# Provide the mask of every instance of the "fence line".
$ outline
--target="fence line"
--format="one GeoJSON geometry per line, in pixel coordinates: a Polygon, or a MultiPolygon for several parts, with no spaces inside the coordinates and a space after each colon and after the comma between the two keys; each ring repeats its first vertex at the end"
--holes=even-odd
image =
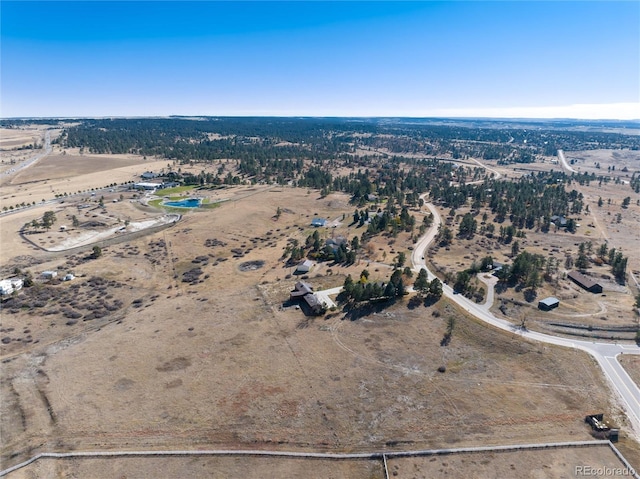
{"type": "Polygon", "coordinates": [[[401,451],[392,451],[356,453],[331,453],[255,450],[183,450],[161,451],[81,451],[61,453],[49,452],[40,453],[23,462],[1,471],[0,478],[40,459],[97,458],[160,456],[256,456],[310,459],[350,460],[382,460],[387,474],[387,458],[395,458],[468,453],[501,452],[552,449],[574,447],[590,447],[608,445],[625,466],[634,473],[636,479],[640,479],[621,453],[609,440],[597,440],[593,441],[580,441],[514,445],[467,447],[444,449],[432,449],[401,451]]]}
{"type": "Polygon", "coordinates": [[[615,446],[614,444],[610,442],[610,446],[613,452],[615,453],[618,458],[625,466],[630,473],[630,476],[634,477],[636,479],[640,479],[640,476],[638,472],[633,468],[622,454],[615,446]]]}

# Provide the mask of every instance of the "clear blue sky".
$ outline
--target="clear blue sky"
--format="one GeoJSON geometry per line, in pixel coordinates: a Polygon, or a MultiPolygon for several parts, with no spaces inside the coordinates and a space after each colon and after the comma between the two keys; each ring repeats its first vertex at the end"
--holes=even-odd
{"type": "Polygon", "coordinates": [[[520,2],[314,2],[57,2],[14,2],[1,0],[0,115],[4,116],[268,115],[373,116],[503,116],[640,117],[640,2],[552,1],[520,2]]]}

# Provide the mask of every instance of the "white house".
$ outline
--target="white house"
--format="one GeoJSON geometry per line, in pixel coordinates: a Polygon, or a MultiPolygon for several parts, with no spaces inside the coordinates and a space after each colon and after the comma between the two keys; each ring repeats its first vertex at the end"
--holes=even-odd
{"type": "Polygon", "coordinates": [[[160,183],[142,182],[138,182],[133,185],[134,189],[153,190],[158,189],[162,187],[162,184],[160,183]]]}
{"type": "Polygon", "coordinates": [[[45,271],[41,273],[41,277],[44,279],[52,279],[58,276],[56,271],[45,271]]]}
{"type": "Polygon", "coordinates": [[[310,260],[305,260],[298,264],[298,265],[296,269],[296,273],[308,273],[313,266],[314,263],[310,260]]]}

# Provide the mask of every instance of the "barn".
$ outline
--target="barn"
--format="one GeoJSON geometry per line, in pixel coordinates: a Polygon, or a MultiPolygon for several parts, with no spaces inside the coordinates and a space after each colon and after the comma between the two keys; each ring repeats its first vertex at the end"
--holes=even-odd
{"type": "Polygon", "coordinates": [[[591,278],[580,273],[576,271],[572,271],[568,274],[568,278],[581,287],[586,290],[592,293],[602,293],[603,289],[601,285],[591,278]]]}

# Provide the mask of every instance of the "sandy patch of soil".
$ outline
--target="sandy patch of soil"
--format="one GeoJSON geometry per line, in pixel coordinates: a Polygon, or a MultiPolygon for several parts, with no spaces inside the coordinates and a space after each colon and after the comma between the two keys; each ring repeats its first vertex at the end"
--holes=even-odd
{"type": "Polygon", "coordinates": [[[93,244],[97,242],[105,240],[117,234],[126,234],[141,231],[158,226],[165,225],[177,222],[180,216],[173,214],[159,216],[159,217],[143,221],[132,222],[125,226],[116,226],[105,230],[91,231],[84,232],[72,238],[67,238],[57,244],[44,248],[48,251],[63,251],[74,248],[93,244]]]}

